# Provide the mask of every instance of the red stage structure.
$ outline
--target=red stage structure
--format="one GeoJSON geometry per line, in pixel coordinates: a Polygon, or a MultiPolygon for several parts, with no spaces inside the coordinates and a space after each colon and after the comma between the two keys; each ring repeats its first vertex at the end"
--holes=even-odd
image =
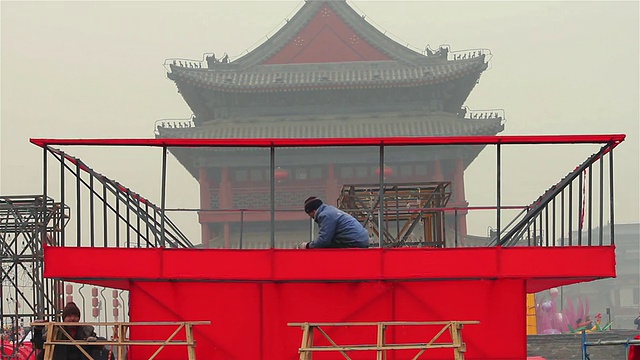
{"type": "MultiPolygon", "coordinates": [[[[497,224],[501,223],[501,186],[501,156],[503,148],[513,144],[602,144],[599,149],[528,206],[519,217],[506,226],[499,226],[493,246],[472,248],[388,248],[321,250],[273,249],[180,249],[161,226],[155,237],[159,242],[135,248],[112,245],[122,232],[113,233],[111,225],[95,226],[105,232],[104,246],[85,247],[65,246],[65,242],[54,238],[44,251],[46,277],[129,290],[130,321],[172,321],[209,320],[212,326],[195,328],[198,359],[297,359],[301,338],[301,330],[286,325],[293,322],[338,322],[476,320],[481,324],[465,327],[462,338],[467,344],[466,359],[526,359],[525,295],[552,287],[615,276],[614,242],[604,243],[602,236],[574,234],[571,226],[602,222],[604,215],[613,225],[613,148],[624,139],[624,135],[596,135],[592,136],[527,136],[411,138],[313,139],[258,139],[58,140],[36,139],[31,141],[45,149],[45,159],[51,155],[79,177],[89,172],[94,196],[101,194],[101,183],[117,197],[126,193],[128,198],[103,206],[113,211],[122,228],[137,230],[138,237],[144,234],[134,220],[115,209],[153,204],[114,181],[98,174],[79,160],[52,147],[60,145],[154,146],[163,148],[165,161],[168,147],[243,147],[272,149],[271,169],[276,169],[273,157],[280,148],[339,147],[345,154],[363,146],[379,149],[380,162],[384,163],[384,149],[396,146],[446,146],[489,145],[497,148],[497,224]],[[585,190],[567,197],[563,195],[592,174],[604,176],[605,158],[609,159],[608,182],[593,180],[585,190]],[[597,195],[591,196],[593,185],[597,195]],[[603,201],[606,187],[608,199],[603,201]]],[[[350,344],[370,343],[375,334],[355,328],[331,329],[331,337],[350,344]]],[[[399,328],[389,332],[389,342],[418,341],[434,334],[425,329],[399,328]]],[[[433,350],[426,353],[430,359],[451,359],[450,351],[433,350]]],[[[170,349],[161,353],[160,359],[183,358],[180,354],[170,349]]],[[[406,352],[399,351],[387,356],[391,359],[413,358],[406,352]]],[[[54,168],[45,161],[45,177],[64,178],[50,173],[54,168]]],[[[131,338],[149,338],[151,334],[132,330],[131,338]]],[[[132,349],[133,359],[147,354],[145,349],[132,349]]],[[[314,359],[335,358],[336,354],[314,354],[314,359]]],[[[351,358],[369,358],[372,354],[354,354],[351,358]]],[[[45,185],[45,196],[58,191],[45,185]]],[[[162,178],[166,177],[166,164],[164,160],[162,178]]],[[[273,221],[271,231],[272,238],[277,222],[273,221]]],[[[164,202],[158,210],[164,215],[164,202]]],[[[81,179],[66,183],[82,183],[81,179]]]]}

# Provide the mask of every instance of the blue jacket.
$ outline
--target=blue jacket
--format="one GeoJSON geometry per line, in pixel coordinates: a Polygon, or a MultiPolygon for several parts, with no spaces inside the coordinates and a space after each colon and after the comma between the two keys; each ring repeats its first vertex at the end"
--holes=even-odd
{"type": "Polygon", "coordinates": [[[352,216],[330,205],[322,204],[316,211],[314,219],[319,226],[319,236],[307,246],[310,248],[368,248],[369,244],[369,237],[365,228],[352,216]]]}

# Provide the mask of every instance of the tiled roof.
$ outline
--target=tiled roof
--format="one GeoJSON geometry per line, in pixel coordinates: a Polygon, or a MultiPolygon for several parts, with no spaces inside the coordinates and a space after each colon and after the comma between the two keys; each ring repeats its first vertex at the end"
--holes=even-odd
{"type": "Polygon", "coordinates": [[[355,33],[392,58],[404,63],[409,64],[425,59],[424,55],[414,51],[403,45],[396,42],[381,32],[369,23],[366,18],[357,12],[344,0],[307,0],[302,7],[292,18],[287,20],[286,24],[254,50],[232,63],[240,68],[245,68],[261,64],[289,43],[304,29],[318,11],[326,5],[338,15],[355,33]]]}
{"type": "Polygon", "coordinates": [[[487,65],[484,61],[484,56],[479,56],[470,59],[412,66],[401,65],[394,61],[361,62],[314,64],[259,65],[243,71],[216,69],[210,69],[188,68],[171,65],[170,78],[179,83],[188,83],[196,87],[216,89],[230,91],[248,91],[273,90],[282,91],[289,88],[293,90],[303,88],[325,88],[329,89],[340,88],[377,87],[417,86],[443,82],[457,79],[469,74],[473,74],[477,76],[486,69],[487,65]]]}
{"type": "Polygon", "coordinates": [[[366,116],[349,117],[281,118],[245,119],[231,122],[210,121],[201,126],[186,128],[173,128],[159,127],[157,138],[297,138],[376,137],[413,136],[438,136],[495,135],[504,129],[503,120],[495,118],[491,119],[464,119],[452,114],[439,113],[430,115],[408,114],[384,114],[376,117],[372,115],[366,116]]]}

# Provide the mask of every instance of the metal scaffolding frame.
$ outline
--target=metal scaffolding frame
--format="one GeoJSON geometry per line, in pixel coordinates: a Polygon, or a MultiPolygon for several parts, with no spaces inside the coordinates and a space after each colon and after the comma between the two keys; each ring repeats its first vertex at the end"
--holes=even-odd
{"type": "Polygon", "coordinates": [[[386,183],[382,188],[377,184],[346,184],[342,186],[338,202],[338,207],[353,216],[366,227],[370,228],[377,239],[380,247],[417,246],[445,247],[445,213],[443,209],[447,204],[451,196],[451,182],[444,181],[440,182],[424,182],[405,184],[386,183]],[[417,238],[413,238],[413,231],[422,226],[422,234],[417,230],[417,238]],[[384,208],[382,221],[379,221],[380,207],[384,208]]]}
{"type": "Polygon", "coordinates": [[[55,244],[69,219],[69,208],[50,198],[39,195],[22,195],[20,196],[0,196],[0,244],[2,279],[0,308],[3,330],[8,328],[10,334],[9,338],[15,350],[21,339],[10,332],[16,332],[19,328],[35,319],[54,314],[62,301],[62,281],[45,279],[43,269],[43,246],[42,239],[46,239],[49,244],[55,244]]]}

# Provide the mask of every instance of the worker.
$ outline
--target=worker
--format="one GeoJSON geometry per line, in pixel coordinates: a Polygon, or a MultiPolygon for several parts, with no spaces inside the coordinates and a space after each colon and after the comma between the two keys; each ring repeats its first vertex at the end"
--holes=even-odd
{"type": "Polygon", "coordinates": [[[301,248],[311,249],[316,248],[369,248],[369,237],[365,228],[351,215],[331,205],[324,204],[321,199],[312,196],[306,199],[304,203],[304,212],[319,225],[319,233],[316,239],[310,242],[304,242],[297,247],[301,248]]]}

